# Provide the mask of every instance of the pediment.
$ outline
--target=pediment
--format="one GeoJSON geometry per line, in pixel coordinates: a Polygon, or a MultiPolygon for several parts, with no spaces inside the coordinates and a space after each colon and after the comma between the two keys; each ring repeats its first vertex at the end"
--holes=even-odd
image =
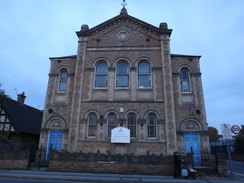
{"type": "MultiPolygon", "coordinates": [[[[166,23],[161,23],[158,29],[158,27],[157,27],[140,20],[136,18],[126,14],[122,14],[117,16],[102,23],[90,29],[89,29],[88,25],[83,25],[81,26],[81,30],[77,32],[76,33],[78,37],[87,37],[88,39],[89,40],[94,39],[100,36],[118,28],[122,26],[125,26],[130,28],[147,35],[156,39],[160,39],[161,34],[162,35],[166,35],[170,36],[172,31],[172,29],[168,29],[166,23]]],[[[122,38],[123,38],[124,34],[121,34],[122,38]]]]}

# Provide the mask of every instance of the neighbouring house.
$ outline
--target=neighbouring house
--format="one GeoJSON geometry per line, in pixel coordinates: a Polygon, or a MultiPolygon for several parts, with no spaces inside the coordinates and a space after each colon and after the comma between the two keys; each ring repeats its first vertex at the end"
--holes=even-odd
{"type": "Polygon", "coordinates": [[[39,147],[46,147],[48,151],[53,148],[60,151],[93,153],[134,154],[138,155],[155,154],[172,155],[176,150],[180,153],[188,153],[193,152],[194,160],[196,164],[201,162],[200,154],[210,150],[200,66],[200,56],[196,55],[172,54],[170,48],[170,38],[172,31],[165,22],[161,23],[157,27],[127,14],[127,10],[124,5],[119,15],[112,18],[92,28],[85,24],[81,26],[81,30],[76,32],[78,39],[78,50],[77,55],[56,57],[50,57],[51,62],[45,106],[40,138],[39,147]]]}
{"type": "Polygon", "coordinates": [[[25,104],[24,103],[26,97],[24,93],[18,95],[18,100],[16,101],[9,98],[3,95],[0,95],[0,135],[1,141],[7,141],[21,143],[31,143],[38,144],[39,140],[41,124],[42,121],[43,111],[37,109],[32,107],[25,104]]]}

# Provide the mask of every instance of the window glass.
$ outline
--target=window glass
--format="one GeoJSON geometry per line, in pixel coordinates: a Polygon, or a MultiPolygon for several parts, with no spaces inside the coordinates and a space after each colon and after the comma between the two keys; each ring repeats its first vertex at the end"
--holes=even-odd
{"type": "Polygon", "coordinates": [[[115,114],[109,114],[108,117],[107,125],[108,123],[107,127],[108,127],[107,131],[108,130],[107,134],[108,132],[108,137],[111,137],[111,130],[116,127],[116,118],[115,114]]]}
{"type": "Polygon", "coordinates": [[[147,117],[147,124],[148,134],[148,138],[156,138],[156,118],[155,114],[149,114],[147,117]]]}
{"type": "Polygon", "coordinates": [[[88,137],[96,137],[97,129],[97,119],[95,114],[90,114],[88,118],[88,137]]]}
{"type": "Polygon", "coordinates": [[[189,73],[187,69],[181,69],[180,75],[181,83],[181,88],[182,92],[190,92],[190,86],[189,77],[189,73]]]}
{"type": "Polygon", "coordinates": [[[63,92],[65,92],[67,88],[68,73],[69,72],[65,69],[62,69],[59,74],[59,84],[58,91],[63,92]]]}
{"type": "Polygon", "coordinates": [[[116,81],[116,87],[128,87],[129,85],[129,71],[128,64],[124,62],[122,62],[117,65],[116,81]]]}
{"type": "Polygon", "coordinates": [[[99,63],[98,63],[96,67],[95,80],[95,87],[107,87],[108,70],[107,64],[103,62],[99,63]]]}
{"type": "Polygon", "coordinates": [[[136,130],[137,132],[136,127],[136,115],[132,113],[131,112],[128,116],[127,121],[128,129],[130,129],[130,137],[136,137],[136,130]]]}
{"type": "Polygon", "coordinates": [[[145,62],[141,62],[138,67],[138,87],[141,88],[147,88],[151,87],[151,75],[150,68],[149,64],[145,62]]]}

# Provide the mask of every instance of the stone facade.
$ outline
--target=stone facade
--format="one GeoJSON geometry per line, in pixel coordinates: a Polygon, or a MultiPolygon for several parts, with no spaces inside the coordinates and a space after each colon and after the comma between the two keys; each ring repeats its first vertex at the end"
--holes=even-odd
{"type": "Polygon", "coordinates": [[[148,153],[170,155],[177,150],[181,153],[190,152],[186,148],[186,143],[192,143],[191,138],[188,142],[186,134],[196,134],[198,152],[209,152],[209,144],[206,118],[199,62],[200,56],[170,54],[170,37],[172,30],[168,28],[166,23],[160,23],[159,28],[135,18],[122,11],[121,14],[95,27],[89,29],[88,25],[82,25],[80,31],[76,32],[79,39],[77,55],[71,56],[50,58],[51,62],[44,114],[39,146],[50,148],[50,147],[71,152],[97,152],[98,150],[102,153],[125,153],[143,155],[148,153]],[[125,127],[134,131],[129,144],[112,144],[108,124],[112,113],[114,117],[115,127],[125,127]],[[120,62],[128,68],[120,73],[119,66],[120,62]],[[129,126],[130,114],[134,117],[130,119],[135,122],[135,126],[129,126]],[[99,68],[100,63],[108,69],[99,68]],[[95,119],[92,123],[91,113],[95,119]],[[123,87],[117,83],[122,81],[123,87]],[[186,71],[184,76],[182,69],[186,71]],[[61,132],[58,136],[55,132],[61,132]],[[61,75],[64,70],[64,77],[61,75]]]}

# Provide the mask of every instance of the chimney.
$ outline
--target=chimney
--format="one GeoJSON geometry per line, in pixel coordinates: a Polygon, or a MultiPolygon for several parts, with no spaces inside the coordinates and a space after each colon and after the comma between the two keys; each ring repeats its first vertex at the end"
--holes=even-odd
{"type": "Polygon", "coordinates": [[[25,93],[24,91],[22,94],[18,94],[18,99],[17,100],[20,104],[24,104],[25,98],[26,98],[25,93]]]}

